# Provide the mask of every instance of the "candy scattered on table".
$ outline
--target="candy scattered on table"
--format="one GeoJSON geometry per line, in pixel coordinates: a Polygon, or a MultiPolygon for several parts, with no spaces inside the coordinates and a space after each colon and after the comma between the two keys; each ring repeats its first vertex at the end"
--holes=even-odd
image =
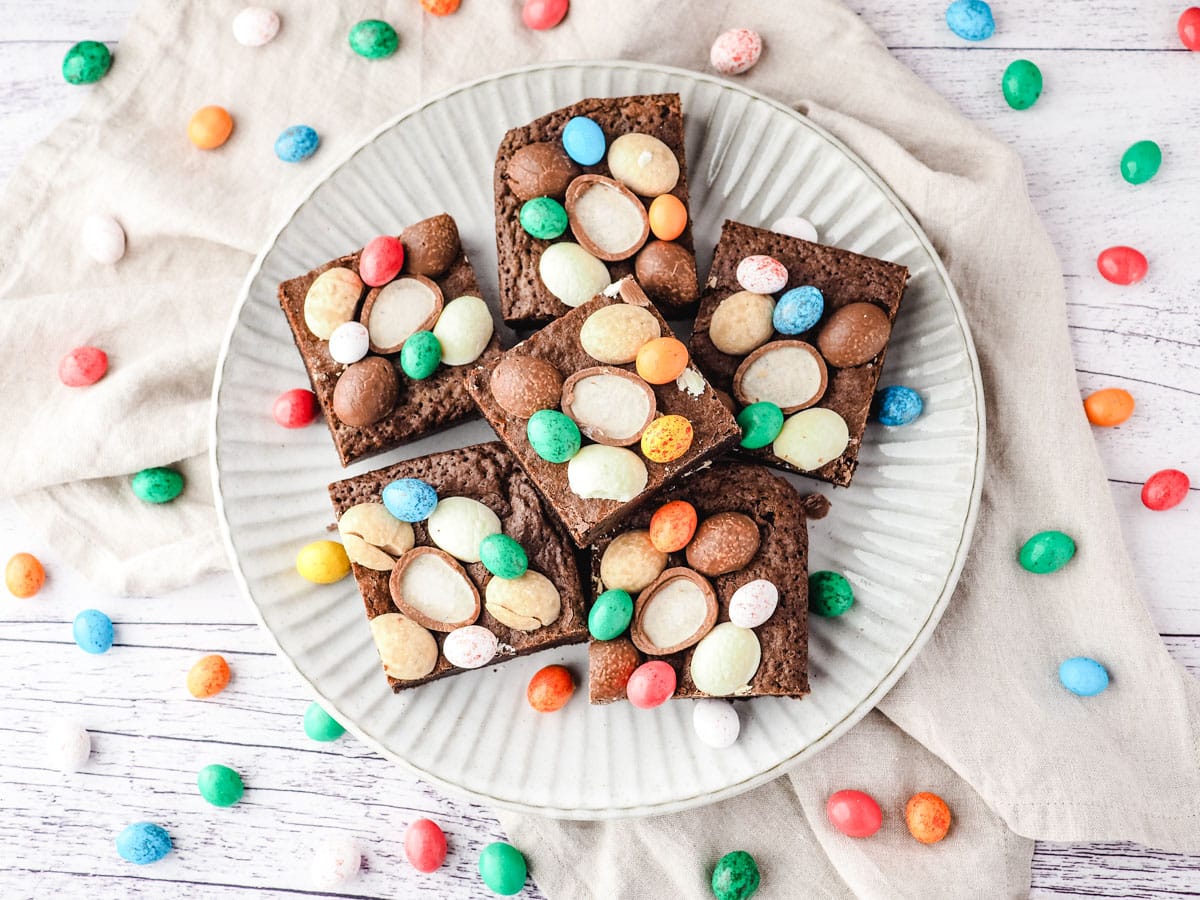
{"type": "Polygon", "coordinates": [[[560,665],[551,665],[538,670],[531,679],[527,687],[527,699],[531,707],[539,712],[551,712],[559,710],[569,701],[575,690],[574,680],[569,670],[560,665]]]}
{"type": "Polygon", "coordinates": [[[1176,469],[1163,469],[1151,475],[1144,484],[1141,493],[1141,501],[1150,510],[1163,511],[1177,506],[1186,498],[1190,488],[1190,481],[1186,473],[1176,469]]]}
{"type": "Polygon", "coordinates": [[[350,571],[350,561],[342,544],[329,540],[319,540],[310,543],[301,548],[296,559],[296,571],[305,579],[316,584],[332,584],[344,578],[350,571]]]}
{"type": "Polygon", "coordinates": [[[551,197],[537,197],[525,202],[519,212],[519,221],[523,229],[532,237],[543,240],[551,240],[559,237],[566,231],[568,224],[568,214],[560,202],[551,197]]]}
{"type": "Polygon", "coordinates": [[[5,579],[6,587],[13,596],[24,599],[36,595],[44,585],[45,579],[45,571],[40,561],[32,554],[25,552],[20,552],[12,556],[8,561],[5,568],[5,579]]]}
{"type": "Polygon", "coordinates": [[[841,790],[833,794],[828,798],[826,810],[828,819],[835,829],[848,837],[861,838],[870,837],[878,831],[882,824],[882,811],[879,805],[870,795],[858,790],[841,790]]]}
{"type": "Polygon", "coordinates": [[[1112,427],[1121,424],[1130,418],[1135,408],[1134,397],[1128,392],[1119,388],[1107,388],[1093,393],[1084,400],[1085,414],[1091,424],[1104,427],[1112,427]]]}
{"type": "Polygon", "coordinates": [[[245,47],[257,47],[265,45],[275,38],[280,28],[280,18],[273,10],[262,7],[246,7],[235,16],[232,22],[232,31],[236,41],[245,47]]]}
{"type": "Polygon", "coordinates": [[[348,36],[349,45],[356,54],[370,60],[387,58],[397,51],[399,43],[399,38],[394,28],[388,23],[382,20],[368,19],[359,22],[353,26],[348,36]]]}
{"type": "Polygon", "coordinates": [[[677,681],[675,670],[663,660],[652,660],[637,667],[630,676],[626,688],[628,699],[638,709],[649,709],[659,706],[673,695],[677,681]]]}
{"type": "Polygon", "coordinates": [[[277,397],[272,406],[272,416],[276,423],[285,428],[294,429],[306,427],[315,420],[318,408],[316,395],[309,389],[297,388],[285,392],[277,397]]]}
{"type": "Polygon", "coordinates": [[[522,22],[529,28],[533,30],[546,30],[557,26],[567,14],[569,6],[569,0],[525,0],[522,12],[522,22]]]}
{"type": "Polygon", "coordinates": [[[1105,667],[1095,660],[1087,657],[1075,657],[1065,660],[1060,664],[1058,672],[1060,683],[1073,694],[1084,697],[1094,696],[1105,690],[1109,683],[1109,675],[1105,667]]]}
{"type": "Polygon", "coordinates": [[[1159,170],[1162,160],[1162,150],[1156,142],[1149,140],[1143,140],[1135,143],[1128,148],[1122,156],[1120,164],[1120,169],[1123,179],[1131,184],[1138,185],[1147,182],[1155,176],[1159,170]]]}
{"type": "Polygon", "coordinates": [[[244,794],[244,785],[240,775],[234,769],[218,764],[210,764],[199,771],[197,781],[198,790],[204,800],[217,807],[229,807],[238,802],[244,794]]]}
{"type": "Polygon", "coordinates": [[[718,862],[714,869],[710,885],[716,900],[747,900],[755,894],[760,884],[760,874],[755,860],[748,852],[737,850],[724,855],[718,862]]]}
{"type": "Polygon", "coordinates": [[[951,824],[951,815],[949,807],[941,797],[929,792],[921,792],[912,796],[906,804],[905,815],[906,824],[911,835],[920,842],[926,844],[937,843],[946,837],[951,824]]]}
{"type": "Polygon", "coordinates": [[[277,137],[274,146],[274,152],[281,161],[292,163],[304,161],[314,155],[318,148],[320,141],[318,133],[310,126],[301,124],[288,127],[277,137]]]}
{"type": "Polygon", "coordinates": [[[1189,7],[1182,12],[1178,21],[1177,28],[1179,36],[1185,47],[1192,51],[1200,51],[1200,7],[1189,7]]]}
{"type": "Polygon", "coordinates": [[[361,868],[362,857],[360,848],[354,838],[348,835],[333,835],[326,838],[323,843],[314,849],[309,868],[310,880],[315,887],[322,889],[338,888],[348,884],[356,878],[361,868]]]}
{"type": "Polygon", "coordinates": [[[203,657],[192,666],[187,675],[187,688],[193,697],[204,699],[214,696],[226,688],[231,678],[230,668],[226,660],[220,655],[212,654],[203,657]]]}
{"type": "Polygon", "coordinates": [[[112,620],[100,610],[88,609],[80,612],[75,618],[73,624],[73,635],[75,643],[88,654],[104,654],[112,647],[114,639],[114,630],[112,620]]]}
{"type": "Polygon", "coordinates": [[[127,826],[116,838],[116,849],[121,858],[138,865],[151,864],[164,858],[172,849],[172,842],[169,834],[164,828],[154,823],[142,821],[127,826]]]}
{"type": "Polygon", "coordinates": [[[840,573],[832,571],[816,571],[809,574],[809,608],[814,614],[824,617],[837,617],[848,611],[854,605],[854,593],[849,581],[840,573]]]}
{"type": "Polygon", "coordinates": [[[1101,275],[1109,282],[1120,285],[1130,285],[1141,281],[1148,274],[1148,260],[1141,252],[1134,248],[1126,246],[1113,246],[1102,251],[1097,258],[1097,268],[1101,275]]]}
{"type": "Polygon", "coordinates": [[[740,721],[734,705],[729,701],[717,699],[700,699],[694,704],[692,720],[694,730],[701,742],[710,747],[717,749],[727,748],[737,741],[740,730],[740,721]]]}
{"type": "Polygon", "coordinates": [[[419,871],[426,873],[433,872],[443,864],[447,855],[447,842],[443,829],[430,819],[422,818],[412,822],[405,831],[404,846],[406,856],[412,866],[419,871]]]}
{"type": "Polygon", "coordinates": [[[106,75],[111,66],[112,56],[106,45],[97,41],[85,40],[75,44],[67,51],[62,64],[62,75],[68,83],[75,85],[94,83],[106,75]]]}
{"type": "Polygon", "coordinates": [[[595,165],[603,159],[606,151],[607,143],[604,133],[600,125],[592,119],[580,115],[569,119],[564,127],[561,138],[564,150],[573,161],[584,166],[595,165]]]}
{"type": "Polygon", "coordinates": [[[588,629],[592,638],[599,641],[607,641],[617,638],[629,627],[633,613],[633,600],[627,591],[619,589],[609,589],[600,594],[596,599],[588,613],[588,629]]]}
{"type": "Polygon", "coordinates": [[[1027,59],[1018,59],[1009,64],[1002,77],[1002,91],[1008,105],[1015,110],[1024,110],[1034,105],[1039,98],[1043,88],[1043,76],[1037,65],[1027,59]]]}
{"type": "Polygon", "coordinates": [[[182,492],[184,485],[184,479],[182,474],[172,469],[164,467],[151,467],[138,472],[131,478],[131,488],[136,497],[145,502],[155,504],[163,504],[175,500],[182,492]]]}
{"type": "Polygon", "coordinates": [[[922,414],[924,406],[921,396],[914,390],[905,386],[893,385],[876,392],[872,406],[872,410],[876,419],[880,424],[890,427],[901,427],[914,421],[922,414]]]}
{"type": "Polygon", "coordinates": [[[768,295],[782,290],[786,285],[788,277],[787,269],[778,260],[766,255],[750,255],[740,261],[736,270],[736,280],[742,288],[753,293],[768,295]]]}
{"type": "Polygon", "coordinates": [[[710,49],[710,64],[722,75],[731,75],[744,73],[754,66],[760,59],[763,48],[763,41],[758,33],[750,29],[740,28],[727,31],[717,37],[710,49]]]}
{"type": "Polygon", "coordinates": [[[67,719],[58,719],[53,722],[46,731],[44,747],[50,764],[59,771],[67,773],[78,772],[87,762],[91,753],[91,741],[89,733],[78,723],[67,719]]]}
{"type": "Polygon", "coordinates": [[[989,4],[980,0],[956,0],[946,8],[945,19],[950,31],[967,41],[982,41],[992,36],[995,29],[993,14],[989,4]]]}
{"type": "Polygon", "coordinates": [[[503,842],[494,842],[485,847],[479,857],[478,867],[483,882],[490,890],[499,895],[506,896],[515,895],[523,889],[527,875],[527,866],[524,856],[513,845],[503,842]]]}
{"type": "Polygon", "coordinates": [[[411,523],[423,521],[429,517],[437,507],[438,497],[435,489],[425,481],[413,478],[402,478],[391,482],[382,490],[382,503],[390,514],[401,521],[411,523]]]}
{"type": "Polygon", "coordinates": [[[808,219],[798,216],[784,216],[774,221],[769,229],[774,232],[814,243],[818,241],[818,232],[815,226],[808,219]]]}
{"type": "Polygon", "coordinates": [[[1019,551],[1018,557],[1021,567],[1034,574],[1049,574],[1057,571],[1066,565],[1075,556],[1076,546],[1072,538],[1060,531],[1049,530],[1035,534],[1026,541],[1019,551]]]}
{"type": "Polygon", "coordinates": [[[187,130],[189,139],[198,149],[209,150],[219,148],[230,138],[234,125],[232,117],[228,111],[221,106],[211,105],[197,110],[190,119],[187,130]]]}
{"type": "Polygon", "coordinates": [[[305,733],[310,739],[320,742],[331,742],[341,737],[345,732],[345,728],[324,710],[318,702],[314,701],[306,708],[303,719],[303,726],[305,733]]]}
{"type": "Polygon", "coordinates": [[[81,230],[81,243],[86,254],[96,262],[105,265],[111,265],[122,259],[126,251],[126,234],[119,222],[112,216],[101,214],[91,214],[84,220],[81,230]]]}
{"type": "Polygon", "coordinates": [[[421,4],[424,10],[429,13],[436,16],[444,16],[452,14],[459,8],[460,0],[421,0],[421,4]]]}
{"type": "Polygon", "coordinates": [[[60,360],[58,367],[58,376],[62,384],[69,387],[80,387],[89,386],[100,380],[107,373],[108,361],[107,354],[99,348],[88,346],[74,348],[60,360]]]}

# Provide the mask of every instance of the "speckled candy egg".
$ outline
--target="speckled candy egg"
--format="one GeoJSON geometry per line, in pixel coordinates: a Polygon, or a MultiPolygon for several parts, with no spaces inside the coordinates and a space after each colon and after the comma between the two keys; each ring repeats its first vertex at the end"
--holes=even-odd
{"type": "Polygon", "coordinates": [[[354,839],[348,835],[335,835],[326,838],[322,844],[314,849],[311,855],[309,870],[312,885],[320,889],[329,890],[343,886],[356,879],[361,867],[361,851],[354,839]]]}
{"type": "Polygon", "coordinates": [[[577,424],[564,414],[556,410],[544,409],[535,413],[529,418],[526,430],[527,438],[531,447],[541,458],[553,463],[564,463],[573,458],[581,449],[581,435],[577,424]]]}
{"type": "Polygon", "coordinates": [[[116,837],[116,849],[121,858],[138,865],[144,865],[156,862],[166,856],[172,850],[172,841],[167,831],[159,825],[149,822],[138,822],[128,826],[116,837]]]}
{"type": "Polygon", "coordinates": [[[1061,662],[1058,673],[1060,682],[1068,690],[1078,696],[1089,697],[1099,694],[1107,688],[1109,683],[1109,676],[1105,667],[1095,660],[1087,657],[1075,657],[1061,662]]]}
{"type": "Polygon", "coordinates": [[[274,151],[277,157],[284,162],[294,163],[306,160],[316,153],[320,142],[319,136],[315,129],[307,125],[301,124],[288,127],[277,137],[274,146],[274,151]]]}
{"type": "Polygon", "coordinates": [[[990,5],[982,0],[955,0],[946,9],[945,20],[951,31],[964,40],[973,41],[981,41],[991,37],[994,32],[995,25],[990,5]]]}
{"type": "Polygon", "coordinates": [[[72,387],[90,386],[102,378],[107,373],[108,359],[106,352],[95,347],[84,346],[73,349],[60,360],[58,367],[58,377],[65,386],[72,387]]]}
{"type": "Polygon", "coordinates": [[[929,792],[921,792],[912,796],[906,804],[905,815],[906,824],[911,835],[920,842],[926,844],[937,843],[946,837],[951,824],[951,815],[949,807],[941,797],[929,792]]]}
{"type": "Polygon", "coordinates": [[[628,592],[618,589],[609,589],[600,594],[596,599],[588,613],[588,631],[594,639],[600,641],[611,641],[624,633],[631,623],[634,607],[632,598],[628,592]]]}
{"type": "Polygon", "coordinates": [[[1049,574],[1057,571],[1066,565],[1075,556],[1076,548],[1074,540],[1062,531],[1048,530],[1033,535],[1022,546],[1018,555],[1018,561],[1025,570],[1035,574],[1049,574]]]}
{"type": "Polygon", "coordinates": [[[915,390],[904,386],[893,385],[876,392],[873,402],[872,411],[876,419],[880,424],[890,427],[904,426],[916,420],[923,413],[923,400],[915,390]]]}
{"type": "Polygon", "coordinates": [[[402,478],[389,483],[382,491],[382,502],[389,512],[398,519],[405,522],[420,522],[427,518],[437,506],[438,498],[436,490],[425,481],[413,478],[402,478]]]}
{"type": "Polygon", "coordinates": [[[654,420],[643,432],[640,444],[643,455],[651,461],[663,464],[679,459],[690,449],[694,434],[692,425],[687,418],[679,415],[667,415],[654,420]]]}
{"type": "Polygon", "coordinates": [[[480,542],[479,549],[480,561],[491,574],[504,579],[517,579],[528,570],[528,557],[520,543],[507,535],[501,534],[490,534],[480,542]]]}
{"type": "Polygon", "coordinates": [[[786,291],[780,298],[774,309],[772,323],[775,330],[782,334],[791,335],[798,335],[814,327],[823,315],[825,306],[823,294],[817,287],[805,285],[786,291]]]}
{"type": "Polygon", "coordinates": [[[187,687],[190,694],[197,698],[206,698],[214,696],[226,688],[231,678],[230,666],[221,655],[213,654],[201,658],[190,669],[187,676],[187,687]]]}
{"type": "Polygon", "coordinates": [[[10,593],[19,598],[28,598],[37,594],[44,585],[46,575],[43,565],[36,557],[29,553],[22,552],[13,555],[8,561],[5,568],[5,583],[10,593]]]}
{"type": "Polygon", "coordinates": [[[348,36],[349,45],[354,52],[364,58],[373,60],[386,58],[395,53],[399,44],[399,38],[394,28],[388,23],[381,20],[370,19],[360,21],[353,26],[348,36]]]}
{"type": "Polygon", "coordinates": [[[710,62],[717,71],[725,75],[742,74],[756,64],[761,56],[763,45],[761,36],[755,31],[743,27],[722,33],[713,43],[710,50],[710,62]]]}
{"type": "Polygon", "coordinates": [[[366,326],[357,321],[348,321],[338,326],[329,337],[328,348],[331,357],[337,362],[347,365],[351,365],[363,359],[369,351],[369,332],[366,326]]]}
{"type": "Polygon", "coordinates": [[[812,572],[809,576],[809,608],[814,614],[828,618],[840,616],[847,612],[854,604],[854,591],[848,580],[841,573],[826,570],[812,572]]]}
{"type": "Polygon", "coordinates": [[[244,785],[240,774],[230,767],[218,764],[211,764],[200,770],[197,779],[198,790],[204,800],[216,807],[228,807],[237,803],[244,795],[244,785]]]}
{"type": "Polygon", "coordinates": [[[736,625],[743,628],[755,628],[769,620],[778,607],[779,593],[777,588],[770,580],[758,579],[742,585],[734,593],[729,602],[729,619],[736,625]]]}
{"type": "Polygon", "coordinates": [[[75,44],[67,51],[62,64],[62,73],[65,80],[74,85],[94,83],[104,76],[111,66],[112,56],[106,45],[97,41],[85,40],[75,44]]]}
{"type": "Polygon", "coordinates": [[[257,47],[265,45],[275,38],[280,28],[280,18],[273,10],[262,7],[246,7],[233,19],[232,29],[235,40],[244,47],[257,47]]]}
{"type": "Polygon", "coordinates": [[[736,710],[731,702],[717,699],[702,699],[695,702],[692,715],[693,729],[703,744],[720,750],[728,747],[735,743],[740,731],[740,721],[736,710]]]}
{"type": "Polygon", "coordinates": [[[296,559],[296,568],[301,577],[315,584],[329,584],[340,580],[350,573],[350,562],[343,545],[335,541],[319,540],[310,543],[301,548],[296,559]]]}
{"type": "Polygon", "coordinates": [[[79,613],[75,618],[73,624],[73,635],[75,642],[81,649],[90,654],[104,654],[112,647],[114,639],[114,630],[112,620],[100,610],[88,609],[79,613]]]}
{"type": "Polygon", "coordinates": [[[1119,285],[1129,285],[1139,282],[1145,278],[1148,272],[1148,261],[1144,254],[1132,247],[1120,245],[1107,248],[1100,253],[1097,259],[1097,269],[1108,282],[1119,285]]]}
{"type": "Polygon", "coordinates": [[[1140,495],[1143,506],[1154,511],[1163,511],[1179,505],[1187,496],[1190,489],[1190,480],[1185,472],[1175,469],[1163,469],[1151,475],[1144,484],[1140,495]]]}
{"type": "Polygon", "coordinates": [[[562,204],[554,198],[543,196],[524,201],[519,213],[519,221],[522,227],[531,237],[542,240],[551,240],[561,236],[566,230],[568,223],[568,215],[562,204]]]}
{"type": "Polygon", "coordinates": [[[1113,427],[1121,424],[1129,419],[1135,409],[1135,400],[1129,392],[1119,388],[1106,388],[1093,393],[1084,400],[1085,414],[1091,424],[1103,427],[1113,427]]]}
{"type": "Polygon", "coordinates": [[[760,294],[772,294],[782,290],[787,284],[788,272],[781,262],[767,255],[750,255],[741,260],[736,268],[736,279],[743,289],[760,294]]]}
{"type": "Polygon", "coordinates": [[[760,874],[754,858],[746,851],[738,850],[727,854],[720,859],[714,869],[711,881],[711,887],[716,900],[749,900],[757,891],[760,884],[760,874]]]}
{"type": "Polygon", "coordinates": [[[669,664],[661,660],[655,660],[641,664],[635,669],[626,685],[626,691],[629,701],[638,709],[649,709],[659,706],[672,696],[676,688],[677,678],[675,671],[669,664]]]}
{"type": "Polygon", "coordinates": [[[655,548],[665,553],[677,552],[685,548],[695,534],[698,518],[695,506],[683,500],[674,500],[663,505],[653,514],[649,526],[650,539],[655,548]]]}
{"type": "Polygon", "coordinates": [[[448,633],[443,643],[442,652],[448,662],[459,668],[474,669],[486,665],[494,658],[498,650],[499,644],[495,634],[483,626],[471,625],[455,629],[448,633]]]}
{"type": "Polygon", "coordinates": [[[443,829],[430,819],[422,818],[412,822],[405,831],[404,840],[405,854],[412,866],[419,871],[426,873],[433,872],[444,863],[447,853],[447,842],[443,829]]]}

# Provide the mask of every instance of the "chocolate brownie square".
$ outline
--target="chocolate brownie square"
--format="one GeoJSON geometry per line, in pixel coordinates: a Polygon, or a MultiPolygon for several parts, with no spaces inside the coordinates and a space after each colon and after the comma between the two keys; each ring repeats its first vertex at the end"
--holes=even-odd
{"type": "Polygon", "coordinates": [[[660,498],[664,503],[682,501],[694,509],[698,528],[684,549],[664,554],[651,541],[653,508],[646,507],[598,539],[592,547],[590,597],[593,604],[604,590],[624,590],[635,602],[631,628],[609,640],[592,640],[589,647],[589,697],[594,704],[626,699],[625,686],[634,667],[655,658],[667,662],[676,673],[675,697],[734,696],[804,696],[809,690],[807,672],[808,608],[806,511],[819,518],[827,507],[818,494],[804,500],[790,484],[761,465],[721,462],[685,478],[660,498]],[[760,650],[760,662],[753,671],[731,672],[734,680],[718,693],[705,693],[693,677],[693,662],[698,653],[721,659],[736,669],[719,650],[751,639],[731,623],[730,602],[739,588],[745,588],[734,616],[739,629],[748,625],[760,650]],[[711,590],[716,599],[707,616],[700,613],[701,591],[665,598],[660,588],[682,577],[711,590]],[[661,642],[688,643],[683,649],[660,654],[661,642]],[[650,612],[654,602],[674,601],[675,609],[650,612]],[[777,592],[777,604],[771,612],[770,600],[777,592]],[[702,651],[707,640],[716,643],[702,651]]]}
{"type": "MultiPolygon", "coordinates": [[[[348,366],[332,358],[329,341],[313,333],[306,321],[306,299],[317,278],[334,269],[345,278],[341,287],[351,299],[337,314],[344,320],[358,320],[369,326],[369,316],[384,307],[373,303],[388,290],[398,302],[390,304],[394,309],[414,297],[418,302],[435,296],[442,312],[462,297],[483,298],[475,274],[461,246],[455,221],[446,213],[411,225],[399,237],[406,251],[402,270],[385,286],[370,288],[363,284],[358,272],[362,249],[323,264],[304,275],[279,284],[278,297],[343,466],[439,431],[473,416],[475,411],[466,390],[463,376],[469,363],[496,358],[502,350],[494,326],[479,357],[459,364],[439,364],[429,376],[418,380],[406,376],[401,364],[401,346],[372,349],[359,361],[348,366]],[[411,285],[418,295],[400,291],[411,285]],[[341,392],[336,388],[345,379],[341,392]]],[[[478,317],[483,314],[482,305],[473,300],[457,304],[478,317]]],[[[438,325],[428,321],[419,327],[436,329],[438,325]]],[[[462,315],[453,318],[461,325],[462,315]]]]}
{"type": "Polygon", "coordinates": [[[496,359],[477,366],[468,377],[469,392],[495,431],[512,451],[580,548],[674,481],[736,445],[741,432],[728,409],[687,358],[686,350],[632,277],[563,316],[496,359]],[[556,463],[540,454],[530,442],[530,422],[537,434],[542,421],[573,431],[575,444],[556,463]],[[671,380],[649,384],[647,364],[652,350],[678,351],[675,366],[665,370],[671,380]]]}
{"type": "MultiPolygon", "coordinates": [[[[699,292],[688,203],[683,120],[680,98],[676,93],[610,98],[590,98],[547,114],[522,127],[507,132],[499,148],[494,173],[496,228],[502,317],[509,325],[537,327],[563,314],[603,288],[604,284],[635,273],[650,299],[675,318],[693,312],[699,292]],[[592,275],[592,286],[567,304],[542,281],[542,255],[553,243],[589,242],[581,222],[589,221],[581,205],[574,208],[568,229],[557,237],[535,237],[521,225],[521,210],[528,201],[553,207],[561,226],[562,204],[572,207],[570,186],[583,174],[615,180],[621,188],[595,193],[648,225],[647,211],[656,197],[665,193],[675,199],[661,201],[655,228],[605,256],[613,257],[601,262],[587,258],[581,268],[592,275]],[[564,150],[563,133],[568,121],[581,116],[597,124],[604,135],[603,156],[593,165],[578,165],[564,150]],[[622,197],[634,208],[621,206],[622,197]]],[[[600,213],[607,228],[620,216],[600,213]]]]}
{"type": "Polygon", "coordinates": [[[883,365],[890,333],[907,283],[908,271],[904,266],[727,220],[723,227],[689,345],[693,358],[714,386],[732,393],[739,414],[749,402],[772,402],[787,416],[780,436],[757,448],[748,448],[750,433],[737,453],[787,471],[805,474],[836,485],[848,486],[854,474],[870,407],[883,365]],[[747,257],[768,257],[786,268],[786,283],[764,284],[773,290],[746,291],[743,281],[760,288],[753,279],[772,272],[738,271],[747,257]]]}
{"type": "MultiPolygon", "coordinates": [[[[498,646],[492,664],[561,645],[583,642],[587,635],[581,582],[574,549],[567,535],[549,514],[542,499],[511,453],[496,441],[403,461],[393,466],[330,484],[329,492],[352,563],[352,567],[385,669],[395,673],[406,663],[395,656],[402,646],[410,654],[412,646],[434,639],[438,651],[430,672],[410,678],[387,677],[395,692],[463,671],[447,660],[442,650],[450,631],[424,627],[402,613],[391,588],[397,581],[396,571],[415,555],[426,554],[440,545],[431,538],[429,520],[411,524],[411,540],[389,534],[374,537],[385,546],[370,546],[371,528],[406,530],[403,524],[388,513],[381,500],[385,486],[399,479],[418,479],[433,487],[443,505],[449,498],[467,498],[482,504],[498,517],[501,533],[519,543],[527,557],[529,571],[545,578],[527,575],[509,582],[518,586],[526,577],[537,581],[544,595],[546,579],[557,592],[560,607],[556,618],[528,631],[513,627],[524,611],[514,608],[506,613],[495,605],[498,596],[487,591],[493,577],[481,562],[445,556],[473,586],[480,600],[477,619],[456,622],[461,628],[473,623],[494,635],[498,646]],[[366,504],[375,517],[353,514],[355,522],[348,525],[347,510],[366,504]],[[510,624],[499,621],[493,611],[503,614],[510,624]],[[384,536],[400,544],[388,546],[384,536]]],[[[400,598],[421,608],[437,608],[449,592],[443,581],[431,581],[434,596],[400,598]]],[[[441,546],[474,559],[443,536],[441,546]]],[[[453,534],[453,527],[442,523],[438,534],[453,534]]],[[[455,567],[440,567],[442,577],[455,567]]]]}

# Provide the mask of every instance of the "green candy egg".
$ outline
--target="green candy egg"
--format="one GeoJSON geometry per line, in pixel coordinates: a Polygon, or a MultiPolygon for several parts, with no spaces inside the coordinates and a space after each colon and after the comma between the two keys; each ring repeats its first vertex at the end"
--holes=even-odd
{"type": "Polygon", "coordinates": [[[175,470],[163,467],[146,468],[132,476],[131,485],[134,494],[141,500],[148,503],[161,504],[172,501],[180,495],[184,486],[183,476],[175,470]]]}
{"type": "Polygon", "coordinates": [[[399,41],[397,33],[390,24],[381,20],[369,19],[358,22],[349,33],[349,44],[355,53],[367,59],[379,59],[388,57],[397,50],[399,41]]]}
{"type": "Polygon", "coordinates": [[[779,406],[769,401],[761,401],[747,406],[737,415],[736,420],[743,433],[740,446],[746,449],[760,449],[772,443],[782,430],[784,422],[784,414],[779,406]]]}
{"type": "Polygon", "coordinates": [[[224,765],[212,764],[200,770],[197,781],[200,794],[206,801],[215,806],[222,807],[232,806],[240,800],[244,792],[243,780],[236,771],[224,765]]]}
{"type": "Polygon", "coordinates": [[[531,446],[540,457],[552,463],[566,463],[581,449],[581,434],[575,422],[563,413],[556,410],[544,409],[534,413],[527,422],[527,438],[531,446]]]}
{"type": "Polygon", "coordinates": [[[414,380],[423,380],[434,373],[442,359],[442,350],[441,343],[432,331],[417,331],[404,341],[401,351],[401,367],[406,376],[414,380]]]}
{"type": "Polygon", "coordinates": [[[550,197],[538,197],[527,201],[522,205],[519,215],[520,224],[532,237],[545,240],[557,238],[565,232],[568,224],[568,216],[563,206],[556,200],[550,197]]]}
{"type": "Polygon", "coordinates": [[[600,594],[596,599],[588,615],[588,628],[592,637],[597,640],[611,640],[617,638],[629,627],[633,613],[633,600],[628,592],[617,589],[610,589],[600,594]]]}
{"type": "Polygon", "coordinates": [[[312,740],[322,742],[330,742],[336,740],[344,734],[345,728],[328,714],[315,700],[309,705],[304,714],[303,725],[306,735],[312,740]]]}
{"type": "Polygon", "coordinates": [[[1002,81],[1003,94],[1009,106],[1017,111],[1029,108],[1038,100],[1043,88],[1043,78],[1040,69],[1032,61],[1019,59],[1011,63],[1005,70],[1002,81]]]}
{"type": "Polygon", "coordinates": [[[834,617],[842,615],[850,609],[854,602],[853,590],[847,579],[840,573],[832,571],[817,571],[809,575],[809,608],[814,614],[824,617],[834,617]]]}
{"type": "Polygon", "coordinates": [[[1054,572],[1065,566],[1073,557],[1076,551],[1076,545],[1072,538],[1060,531],[1042,531],[1030,537],[1020,549],[1018,557],[1021,566],[1027,571],[1037,574],[1046,574],[1054,572]]]}
{"type": "Polygon", "coordinates": [[[747,852],[739,850],[728,853],[719,860],[714,870],[711,881],[712,891],[717,900],[746,900],[756,893],[760,884],[760,874],[754,858],[747,852]]]}
{"type": "Polygon", "coordinates": [[[1155,176],[1161,166],[1162,158],[1161,148],[1155,141],[1143,140],[1135,143],[1126,150],[1122,157],[1120,167],[1122,176],[1128,183],[1136,185],[1145,183],[1155,176]]]}
{"type": "Polygon", "coordinates": [[[111,53],[105,44],[89,40],[76,43],[67,52],[62,63],[62,75],[68,83],[75,85],[93,83],[99,80],[109,71],[111,64],[111,53]]]}
{"type": "Polygon", "coordinates": [[[523,889],[527,875],[527,865],[524,857],[516,848],[506,842],[495,842],[486,846],[480,855],[478,866],[481,877],[487,887],[495,893],[504,896],[515,895],[523,889]]]}
{"type": "Polygon", "coordinates": [[[479,550],[481,562],[490,573],[497,577],[505,579],[516,579],[525,573],[528,567],[528,560],[526,552],[516,540],[504,534],[493,534],[486,537],[481,541],[479,550]]]}

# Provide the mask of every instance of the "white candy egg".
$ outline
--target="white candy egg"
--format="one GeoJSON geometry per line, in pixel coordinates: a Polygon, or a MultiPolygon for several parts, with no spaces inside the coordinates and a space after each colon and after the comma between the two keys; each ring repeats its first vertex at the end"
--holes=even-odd
{"type": "Polygon", "coordinates": [[[314,849],[310,865],[310,878],[314,886],[323,889],[336,888],[347,884],[357,876],[361,865],[361,852],[355,840],[347,835],[334,835],[314,849]]]}
{"type": "Polygon", "coordinates": [[[747,583],[738,588],[731,597],[729,605],[729,618],[734,624],[743,628],[755,628],[769,620],[777,608],[779,597],[778,589],[771,581],[759,579],[747,583]]]}
{"type": "Polygon", "coordinates": [[[117,262],[124,256],[126,248],[126,235],[121,225],[111,216],[100,214],[88,215],[84,221],[81,232],[81,237],[83,248],[87,255],[96,262],[107,265],[117,262]]]}
{"type": "Polygon", "coordinates": [[[246,7],[232,21],[232,30],[235,38],[239,44],[249,47],[257,47],[269,43],[278,33],[280,26],[280,18],[273,10],[261,7],[246,7]]]}
{"type": "Polygon", "coordinates": [[[91,742],[89,733],[78,723],[67,719],[54,721],[47,730],[45,747],[48,759],[54,767],[64,772],[77,772],[88,762],[91,751],[91,742]]]}
{"type": "Polygon", "coordinates": [[[338,326],[330,336],[329,341],[329,353],[336,362],[349,365],[359,361],[367,355],[369,348],[369,333],[367,327],[356,321],[349,321],[338,326]]]}
{"type": "Polygon", "coordinates": [[[714,748],[727,748],[737,741],[740,730],[740,721],[734,705],[728,701],[713,699],[701,699],[693,706],[693,726],[697,735],[704,744],[714,748]]]}
{"type": "Polygon", "coordinates": [[[814,225],[805,218],[797,216],[786,216],[778,219],[771,225],[771,231],[815,243],[818,239],[818,233],[814,225]]]}
{"type": "Polygon", "coordinates": [[[499,647],[498,640],[492,632],[483,626],[472,625],[459,628],[448,633],[443,643],[442,652],[447,661],[458,668],[473,669],[487,664],[494,658],[499,647]]]}

